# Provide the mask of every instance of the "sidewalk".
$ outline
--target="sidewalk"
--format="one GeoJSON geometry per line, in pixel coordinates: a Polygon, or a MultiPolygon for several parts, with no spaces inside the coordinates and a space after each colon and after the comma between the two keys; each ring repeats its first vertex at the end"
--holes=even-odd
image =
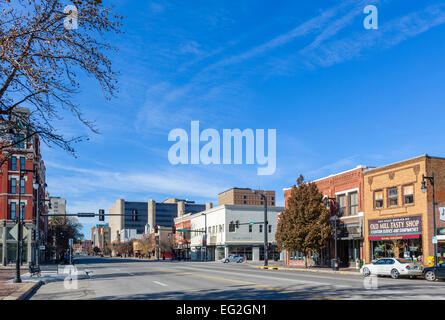
{"type": "MultiPolygon", "coordinates": [[[[12,281],[15,277],[15,268],[4,267],[0,269],[0,300],[21,300],[26,298],[40,283],[28,283],[24,281],[21,283],[13,283],[12,281]]],[[[21,267],[21,276],[27,274],[27,269],[21,267]]]]}
{"type": "MultiPolygon", "coordinates": [[[[305,272],[318,273],[333,274],[350,275],[361,276],[359,269],[351,268],[341,268],[337,271],[332,270],[331,268],[323,267],[309,267],[307,268],[294,266],[292,267],[285,267],[283,261],[269,261],[268,266],[272,269],[274,268],[280,270],[298,272],[305,272]]],[[[246,263],[253,268],[261,268],[265,265],[263,261],[256,261],[254,262],[250,261],[246,263]]]]}

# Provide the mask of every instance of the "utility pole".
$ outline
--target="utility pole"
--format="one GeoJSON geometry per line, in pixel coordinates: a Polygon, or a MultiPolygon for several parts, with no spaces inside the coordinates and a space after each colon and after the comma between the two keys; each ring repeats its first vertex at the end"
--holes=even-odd
{"type": "Polygon", "coordinates": [[[264,201],[264,266],[268,266],[268,229],[267,210],[267,198],[264,194],[255,192],[255,193],[259,194],[260,198],[264,201]]]}

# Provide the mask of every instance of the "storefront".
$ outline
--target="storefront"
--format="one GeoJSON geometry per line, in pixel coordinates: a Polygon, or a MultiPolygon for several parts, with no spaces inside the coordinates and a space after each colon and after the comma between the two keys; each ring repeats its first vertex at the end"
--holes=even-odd
{"type": "Polygon", "coordinates": [[[368,222],[368,236],[371,260],[375,260],[381,258],[398,258],[415,261],[423,261],[422,224],[421,216],[413,216],[409,217],[405,217],[388,219],[370,220],[368,222]]]}

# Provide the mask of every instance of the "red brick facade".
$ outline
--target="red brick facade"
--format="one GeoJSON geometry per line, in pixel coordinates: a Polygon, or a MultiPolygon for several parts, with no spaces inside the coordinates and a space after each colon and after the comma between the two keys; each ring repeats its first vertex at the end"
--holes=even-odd
{"type": "MultiPolygon", "coordinates": [[[[337,196],[345,195],[345,212],[338,222],[346,228],[348,225],[352,226],[363,225],[363,210],[364,206],[363,201],[363,172],[366,167],[360,166],[355,169],[333,175],[320,179],[314,181],[320,191],[326,196],[330,198],[337,198],[337,196]],[[351,213],[349,194],[357,192],[358,209],[354,208],[355,211],[353,216],[351,213]]],[[[293,266],[299,266],[304,265],[304,260],[291,260],[288,252],[286,252],[286,265],[293,266]]],[[[357,249],[360,251],[360,259],[363,259],[363,235],[360,231],[360,237],[355,237],[357,249]],[[360,244],[358,249],[358,241],[360,244]]],[[[326,261],[329,259],[334,257],[334,241],[332,240],[328,247],[330,253],[330,257],[326,257],[326,261]]],[[[292,188],[284,189],[285,206],[287,209],[287,201],[290,197],[292,188]]],[[[331,215],[334,215],[335,211],[334,203],[331,199],[331,215]]],[[[341,240],[336,243],[339,244],[341,240]]]]}

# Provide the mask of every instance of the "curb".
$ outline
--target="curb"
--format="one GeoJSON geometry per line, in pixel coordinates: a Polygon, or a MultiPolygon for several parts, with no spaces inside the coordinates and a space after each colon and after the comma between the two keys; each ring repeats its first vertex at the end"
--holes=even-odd
{"type": "Polygon", "coordinates": [[[258,267],[261,269],[276,270],[280,270],[280,267],[273,267],[263,266],[258,267]]]}
{"type": "Polygon", "coordinates": [[[24,300],[34,291],[44,283],[41,281],[37,281],[39,282],[26,283],[18,290],[12,294],[3,298],[2,300],[24,300]]]}
{"type": "Polygon", "coordinates": [[[349,275],[361,276],[363,275],[359,272],[345,271],[335,271],[321,270],[305,269],[289,268],[283,267],[285,268],[275,267],[269,267],[259,266],[261,267],[249,265],[251,266],[250,267],[262,269],[269,269],[286,271],[299,272],[320,273],[328,274],[332,274],[349,275]]]}

